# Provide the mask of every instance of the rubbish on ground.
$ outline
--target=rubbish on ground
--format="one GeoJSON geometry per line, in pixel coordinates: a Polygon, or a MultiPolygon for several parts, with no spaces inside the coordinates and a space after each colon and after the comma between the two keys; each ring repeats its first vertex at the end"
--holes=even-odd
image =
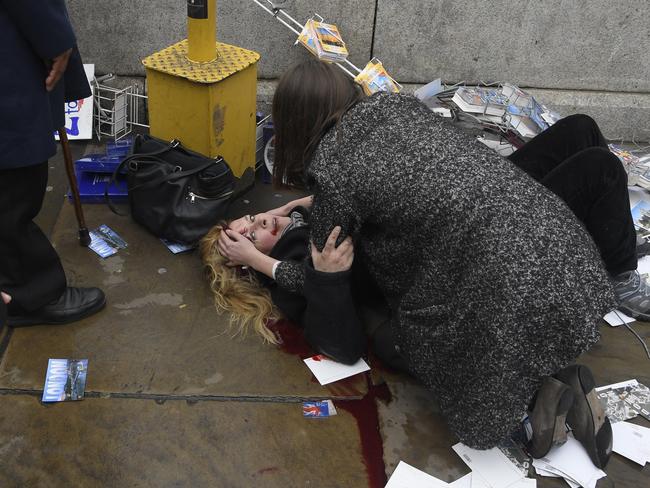
{"type": "Polygon", "coordinates": [[[480,480],[485,487],[492,488],[520,487],[536,486],[536,481],[531,478],[527,478],[516,464],[497,447],[487,450],[478,450],[472,449],[461,443],[459,443],[451,447],[468,466],[472,471],[472,487],[476,486],[476,482],[480,480]]]}
{"type": "Polygon", "coordinates": [[[42,399],[42,402],[57,402],[82,400],[84,396],[88,363],[88,359],[49,359],[42,399]]]}
{"type": "Polygon", "coordinates": [[[508,83],[474,87],[460,86],[445,87],[438,79],[414,92],[416,96],[435,113],[444,117],[452,117],[455,124],[478,137],[481,142],[505,157],[560,119],[560,115],[538,102],[534,97],[515,85],[508,83]]]}
{"type": "Polygon", "coordinates": [[[534,460],[533,465],[538,475],[553,477],[562,477],[572,487],[595,488],[597,481],[606,476],[606,473],[594,466],[594,465],[583,446],[569,432],[567,442],[561,446],[554,446],[544,458],[534,460]]]}
{"type": "Polygon", "coordinates": [[[116,254],[120,249],[124,249],[127,247],[127,243],[114,231],[104,224],[99,227],[89,232],[92,241],[88,247],[101,257],[106,258],[116,254]]]}
{"type": "Polygon", "coordinates": [[[616,310],[609,313],[605,315],[604,319],[609,325],[613,327],[617,327],[626,323],[630,323],[635,321],[635,319],[628,316],[620,311],[616,310]]]}
{"type": "Polygon", "coordinates": [[[610,385],[599,387],[595,389],[602,404],[606,411],[606,414],[612,423],[624,421],[636,417],[639,413],[632,405],[626,402],[625,398],[630,392],[640,386],[636,378],[631,380],[610,385]]]}
{"type": "Polygon", "coordinates": [[[322,386],[370,370],[369,366],[363,359],[359,359],[354,365],[345,365],[334,361],[323,355],[317,355],[304,360],[305,363],[317,379],[322,386]]]}
{"type": "Polygon", "coordinates": [[[303,416],[313,418],[324,418],[333,416],[337,415],[336,408],[331,400],[323,400],[325,401],[311,402],[303,402],[303,416]]]}
{"type": "Polygon", "coordinates": [[[390,478],[385,488],[442,488],[446,487],[463,488],[472,488],[472,473],[468,474],[456,481],[451,483],[447,483],[437,478],[415,468],[401,460],[390,478]]]}
{"type": "Polygon", "coordinates": [[[196,245],[191,244],[187,244],[174,242],[164,238],[160,238],[161,242],[174,254],[184,253],[192,250],[196,248],[196,245]]]}
{"type": "Polygon", "coordinates": [[[628,185],[641,187],[647,190],[650,189],[650,151],[648,147],[644,148],[639,148],[632,150],[626,149],[614,144],[609,144],[609,150],[620,159],[628,175],[628,185]]]}
{"type": "Polygon", "coordinates": [[[613,437],[613,451],[643,466],[650,461],[650,429],[627,422],[619,422],[612,425],[613,437]]]}

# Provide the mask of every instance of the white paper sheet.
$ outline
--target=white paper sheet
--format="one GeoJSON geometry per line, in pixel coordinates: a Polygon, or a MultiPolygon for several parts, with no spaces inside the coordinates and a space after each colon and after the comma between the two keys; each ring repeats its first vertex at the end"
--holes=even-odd
{"type": "Polygon", "coordinates": [[[536,469],[539,465],[540,468],[550,470],[561,473],[565,479],[570,479],[574,481],[585,488],[594,488],[598,479],[606,476],[606,473],[595,467],[583,446],[569,433],[567,441],[564,445],[553,447],[545,457],[541,459],[536,459],[532,462],[536,469]]]}
{"type": "Polygon", "coordinates": [[[334,361],[322,355],[317,355],[304,360],[305,364],[308,366],[321,385],[324,385],[370,370],[369,366],[362,358],[353,365],[349,366],[334,361]]]}
{"type": "Polygon", "coordinates": [[[643,466],[650,461],[650,429],[626,422],[618,422],[612,424],[613,438],[613,451],[643,466]]]}
{"type": "Polygon", "coordinates": [[[519,481],[524,478],[520,470],[497,447],[489,450],[474,450],[461,443],[459,443],[451,447],[471,469],[475,478],[478,474],[490,488],[505,488],[519,481]]]}
{"type": "Polygon", "coordinates": [[[619,310],[618,310],[607,313],[604,318],[604,319],[610,326],[615,327],[622,325],[625,323],[630,323],[635,321],[635,319],[628,316],[619,310]]]}
{"type": "Polygon", "coordinates": [[[635,379],[630,379],[632,380],[628,380],[614,384],[606,385],[595,388],[595,392],[599,392],[604,390],[621,388],[630,386],[635,387],[633,386],[638,386],[638,381],[635,379]]]}
{"type": "Polygon", "coordinates": [[[391,476],[385,488],[446,488],[451,485],[417,469],[402,461],[400,462],[391,476]]]}

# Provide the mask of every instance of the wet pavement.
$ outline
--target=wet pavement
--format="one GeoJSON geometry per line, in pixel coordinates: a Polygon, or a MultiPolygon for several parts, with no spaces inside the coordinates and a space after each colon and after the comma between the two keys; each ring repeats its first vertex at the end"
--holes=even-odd
{"type": "MultiPolygon", "coordinates": [[[[66,180],[56,158],[44,210],[38,220],[58,249],[71,285],[103,287],[107,296],[107,308],[97,315],[64,327],[34,327],[2,332],[0,372],[0,487],[61,486],[154,487],[382,487],[400,459],[445,481],[453,481],[469,471],[450,447],[456,442],[439,413],[434,397],[410,378],[376,367],[370,373],[327,387],[319,386],[301,360],[311,352],[290,324],[277,325],[285,344],[279,346],[265,345],[256,337],[231,337],[227,317],[215,311],[196,252],[173,256],[161,242],[126,217],[115,216],[105,205],[84,205],[89,228],[106,223],[126,240],[130,247],[105,260],[78,245],[76,223],[72,206],[61,202],[66,180]],[[86,358],[90,361],[84,401],[45,405],[40,402],[48,358],[86,358]],[[300,402],[306,399],[335,399],[339,415],[328,419],[303,419],[300,402]]],[[[627,329],[602,325],[603,340],[579,361],[591,367],[599,385],[633,378],[650,385],[650,364],[636,338],[627,329]]],[[[602,486],[633,487],[650,486],[650,471],[614,454],[602,486]]],[[[272,208],[296,197],[258,181],[254,190],[231,207],[233,216],[272,208]]],[[[650,324],[634,323],[633,327],[646,341],[650,340],[650,324]]],[[[538,478],[538,487],[566,486],[558,480],[538,478]]],[[[74,146],[77,155],[84,151],[83,143],[74,146]]],[[[634,422],[650,428],[650,423],[636,418],[634,422]]]]}

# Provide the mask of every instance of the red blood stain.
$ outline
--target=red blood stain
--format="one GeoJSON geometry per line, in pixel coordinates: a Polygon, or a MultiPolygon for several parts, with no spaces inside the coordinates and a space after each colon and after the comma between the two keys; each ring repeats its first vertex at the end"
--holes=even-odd
{"type": "Polygon", "coordinates": [[[302,330],[298,327],[286,320],[280,320],[273,322],[268,322],[267,327],[281,340],[278,346],[283,352],[299,356],[302,360],[314,356],[315,352],[311,348],[305,339],[302,330]]]}
{"type": "Polygon", "coordinates": [[[278,467],[266,467],[268,468],[264,468],[257,471],[256,475],[262,475],[274,473],[280,470],[279,469],[278,467]]]}
{"type": "MultiPolygon", "coordinates": [[[[379,428],[379,419],[376,399],[387,403],[391,401],[391,394],[386,384],[372,385],[369,374],[363,373],[326,386],[333,396],[362,396],[360,389],[364,381],[367,385],[368,393],[359,400],[338,400],[334,402],[337,407],[351,414],[355,419],[359,431],[363,458],[369,480],[369,488],[383,488],[387,482],[383,452],[383,442],[379,428]]],[[[314,356],[314,352],[305,340],[301,329],[285,320],[281,320],[268,324],[269,329],[275,333],[281,340],[279,348],[289,354],[297,355],[302,359],[314,356]]],[[[372,362],[373,368],[380,363],[373,358],[372,362]]],[[[312,376],[312,381],[317,381],[312,376]]]]}
{"type": "Polygon", "coordinates": [[[360,400],[353,400],[349,401],[339,400],[334,402],[336,407],[346,411],[355,418],[359,431],[363,458],[369,480],[369,488],[383,488],[387,482],[383,452],[383,441],[379,428],[379,419],[376,399],[388,402],[391,398],[390,392],[386,384],[372,385],[367,374],[368,393],[360,400]]]}

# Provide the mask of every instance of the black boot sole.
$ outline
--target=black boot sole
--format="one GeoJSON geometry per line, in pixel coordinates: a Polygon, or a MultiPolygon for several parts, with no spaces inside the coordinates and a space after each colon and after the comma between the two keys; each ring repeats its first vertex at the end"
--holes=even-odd
{"type": "Polygon", "coordinates": [[[104,308],[106,304],[105,296],[103,299],[92,306],[78,313],[59,318],[53,318],[34,316],[16,316],[7,318],[7,325],[13,328],[17,328],[42,325],[64,325],[78,321],[95,314],[104,308]]]}
{"type": "Polygon", "coordinates": [[[595,466],[601,469],[605,468],[611,456],[613,436],[610,422],[594,390],[595,382],[591,372],[586,366],[576,365],[563,369],[556,377],[570,386],[574,389],[575,397],[574,405],[567,417],[567,422],[572,429],[575,437],[585,448],[595,466]],[[597,431],[596,427],[601,424],[597,431]]]}

